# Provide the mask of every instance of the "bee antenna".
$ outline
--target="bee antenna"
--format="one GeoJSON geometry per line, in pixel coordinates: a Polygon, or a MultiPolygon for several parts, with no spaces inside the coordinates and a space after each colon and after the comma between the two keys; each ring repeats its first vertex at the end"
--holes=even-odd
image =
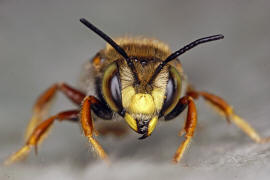
{"type": "Polygon", "coordinates": [[[136,83],[140,82],[134,65],[130,58],[124,50],[123,48],[122,48],[114,41],[107,35],[91,23],[85,19],[81,17],[80,22],[83,24],[100,36],[102,38],[114,48],[119,54],[123,56],[131,70],[132,70],[134,76],[135,82],[136,83]]]}
{"type": "Polygon", "coordinates": [[[200,44],[207,43],[207,42],[219,40],[224,38],[225,37],[221,34],[217,34],[219,35],[215,35],[202,38],[196,40],[187,45],[180,49],[170,55],[160,64],[159,65],[155,71],[149,82],[149,83],[153,82],[153,81],[160,72],[165,65],[169,62],[181,55],[185,53],[187,51],[195,47],[200,44]]]}

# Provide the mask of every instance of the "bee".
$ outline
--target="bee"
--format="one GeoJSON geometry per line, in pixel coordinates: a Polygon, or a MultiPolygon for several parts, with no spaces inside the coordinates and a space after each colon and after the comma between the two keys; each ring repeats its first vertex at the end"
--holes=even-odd
{"type": "Polygon", "coordinates": [[[80,19],[81,23],[83,24],[107,42],[106,48],[98,52],[86,66],[87,75],[82,81],[85,87],[83,92],[65,83],[56,83],[46,90],[37,100],[33,109],[33,114],[26,131],[24,146],[6,160],[4,164],[11,164],[27,156],[33,146],[36,152],[39,144],[43,141],[56,120],[61,121],[70,121],[80,123],[84,135],[92,146],[94,150],[101,159],[108,161],[108,155],[97,140],[96,136],[98,132],[94,125],[95,119],[111,120],[118,116],[126,122],[130,128],[141,135],[140,139],[144,139],[150,136],[153,132],[159,120],[163,120],[168,121],[174,119],[187,108],[187,117],[183,127],[178,134],[184,136],[183,142],[179,145],[173,158],[173,162],[177,163],[181,160],[185,151],[190,143],[196,129],[197,123],[197,117],[196,106],[194,101],[201,97],[214,107],[228,122],[232,122],[248,135],[249,137],[257,143],[264,143],[270,141],[270,138],[261,138],[257,132],[243,119],[236,114],[233,109],[225,100],[220,97],[205,91],[198,91],[188,82],[178,57],[187,51],[201,44],[219,40],[225,38],[221,34],[205,37],[194,41],[180,49],[172,53],[169,47],[164,43],[154,39],[138,37],[124,37],[113,40],[101,30],[85,19],[80,19]],[[57,92],[61,92],[77,106],[75,109],[61,112],[55,115],[48,117],[46,115],[49,110],[53,98],[57,92]],[[93,94],[87,89],[95,87],[95,93],[93,94]],[[88,80],[92,78],[94,82],[88,80]]]}

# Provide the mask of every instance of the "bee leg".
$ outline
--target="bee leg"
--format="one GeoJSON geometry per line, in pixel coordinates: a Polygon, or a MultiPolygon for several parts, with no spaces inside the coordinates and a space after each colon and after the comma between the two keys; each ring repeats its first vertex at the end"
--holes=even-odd
{"type": "Polygon", "coordinates": [[[37,154],[37,146],[43,142],[43,141],[46,137],[50,128],[51,128],[55,120],[62,121],[66,120],[71,121],[78,121],[79,110],[69,110],[71,111],[67,111],[61,112],[56,115],[52,116],[38,125],[33,131],[31,135],[29,137],[24,146],[18,151],[9,157],[4,163],[5,165],[9,165],[26,157],[29,153],[32,146],[33,148],[34,145],[36,154],[37,154]]]}
{"type": "Polygon", "coordinates": [[[257,143],[265,143],[270,141],[270,137],[266,138],[262,138],[247,122],[236,114],[234,112],[233,108],[224,100],[220,97],[210,93],[202,91],[198,91],[194,90],[191,86],[188,88],[187,95],[191,96],[195,99],[199,98],[200,96],[204,98],[212,107],[223,116],[226,118],[229,123],[232,122],[248,135],[251,139],[257,143]]]}
{"type": "Polygon", "coordinates": [[[59,91],[63,93],[69,99],[74,103],[79,106],[85,96],[85,94],[75,89],[64,83],[56,83],[49,88],[43,93],[40,95],[35,104],[33,108],[33,114],[27,127],[25,135],[25,140],[27,140],[33,131],[36,126],[44,119],[47,118],[47,114],[50,108],[51,103],[57,91],[59,91]]]}
{"type": "Polygon", "coordinates": [[[93,96],[88,96],[84,98],[81,109],[81,123],[84,134],[88,139],[88,140],[91,144],[94,150],[100,158],[107,161],[108,163],[108,157],[106,153],[102,147],[94,137],[95,131],[94,127],[94,123],[91,114],[91,109],[93,109],[95,107],[100,107],[99,112],[101,112],[104,107],[104,110],[106,106],[101,103],[98,99],[93,96]]]}
{"type": "MultiPolygon", "coordinates": [[[[176,117],[186,109],[187,105],[188,104],[183,104],[179,101],[173,110],[168,114],[164,117],[165,121],[168,121],[174,119],[176,117]]],[[[181,136],[184,134],[185,134],[185,128],[183,128],[179,131],[178,135],[181,136]]]]}
{"type": "Polygon", "coordinates": [[[185,139],[182,143],[178,148],[174,156],[173,161],[175,163],[179,162],[183,156],[184,153],[190,143],[192,138],[194,134],[195,129],[197,124],[197,113],[195,104],[193,98],[189,96],[184,96],[184,97],[180,99],[178,104],[187,105],[188,107],[187,117],[184,128],[185,135],[185,139]]]}

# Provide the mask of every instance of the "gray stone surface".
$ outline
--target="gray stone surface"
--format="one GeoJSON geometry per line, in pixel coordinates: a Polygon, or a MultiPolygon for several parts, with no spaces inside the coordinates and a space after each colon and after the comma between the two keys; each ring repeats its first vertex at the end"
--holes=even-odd
{"type": "MultiPolygon", "coordinates": [[[[87,18],[113,37],[124,35],[143,35],[157,38],[166,42],[175,50],[194,39],[222,32],[226,37],[222,41],[206,44],[187,53],[181,57],[184,68],[191,82],[199,89],[211,91],[222,96],[235,107],[236,111],[245,118],[264,136],[270,136],[269,112],[270,108],[270,85],[269,81],[270,73],[270,22],[269,1],[265,0],[249,1],[240,0],[214,1],[210,0],[200,1],[135,1],[127,0],[105,1],[101,0],[91,1],[70,1],[58,0],[52,1],[30,0],[21,1],[9,0],[0,0],[0,112],[1,116],[0,127],[0,158],[1,162],[12,152],[18,149],[22,144],[22,136],[31,113],[31,107],[37,96],[46,88],[54,82],[63,81],[75,85],[82,64],[104,46],[104,42],[81,25],[78,20],[81,16],[87,18]]],[[[50,136],[39,149],[39,154],[36,158],[32,152],[27,161],[10,167],[0,167],[0,179],[130,179],[269,179],[270,144],[260,145],[254,143],[233,125],[229,125],[206,105],[200,99],[197,104],[199,113],[199,126],[192,144],[185,156],[182,163],[175,165],[170,163],[171,158],[182,139],[177,136],[177,132],[182,126],[185,114],[171,122],[160,122],[154,132],[152,136],[143,141],[138,141],[135,133],[131,131],[127,137],[118,139],[114,137],[98,137],[101,143],[107,151],[112,162],[110,167],[95,158],[82,134],[78,125],[66,123],[56,123],[50,136]]],[[[54,107],[52,113],[73,107],[61,94],[54,107]]]]}

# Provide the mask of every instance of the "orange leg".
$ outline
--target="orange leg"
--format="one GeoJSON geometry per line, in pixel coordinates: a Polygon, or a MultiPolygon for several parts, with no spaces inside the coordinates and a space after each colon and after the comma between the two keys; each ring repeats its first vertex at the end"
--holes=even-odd
{"type": "Polygon", "coordinates": [[[100,103],[98,99],[97,99],[93,96],[87,96],[83,101],[81,111],[81,123],[84,134],[88,139],[88,140],[91,144],[94,150],[98,155],[100,158],[106,160],[108,163],[108,158],[106,153],[102,147],[94,137],[95,131],[93,121],[91,114],[91,105],[96,105],[100,103]]]}
{"type": "Polygon", "coordinates": [[[43,120],[47,118],[47,114],[50,108],[51,103],[58,90],[68,97],[71,101],[77,105],[81,105],[80,104],[85,96],[85,94],[75,89],[64,83],[58,83],[53,85],[49,88],[43,93],[40,96],[37,100],[33,108],[33,114],[27,127],[27,129],[25,135],[25,140],[27,140],[30,136],[33,131],[39,123],[43,120]]]}
{"type": "Polygon", "coordinates": [[[182,131],[183,132],[185,133],[185,139],[182,143],[178,148],[174,156],[173,161],[174,162],[176,163],[180,161],[183,156],[184,153],[190,143],[192,138],[194,134],[195,129],[197,124],[197,116],[196,107],[193,98],[189,96],[185,96],[179,100],[179,103],[186,105],[188,105],[187,119],[186,120],[185,125],[182,131]]]}
{"type": "Polygon", "coordinates": [[[261,138],[259,134],[243,119],[234,113],[233,108],[224,100],[218,96],[211,94],[207,92],[201,91],[197,91],[195,90],[190,86],[188,89],[187,95],[191,96],[195,99],[199,98],[200,96],[202,97],[211,105],[212,105],[223,117],[224,115],[228,122],[232,122],[236,125],[242,130],[253,140],[257,143],[263,143],[268,142],[270,141],[270,137],[266,138],[261,138]]]}
{"type": "Polygon", "coordinates": [[[15,162],[24,158],[28,155],[30,151],[33,146],[35,147],[35,151],[37,154],[37,146],[42,143],[42,142],[48,133],[48,131],[52,126],[55,120],[61,121],[65,120],[72,121],[78,121],[78,118],[79,110],[70,110],[72,111],[67,111],[61,112],[56,115],[52,116],[38,125],[33,131],[31,135],[29,137],[24,146],[18,151],[9,157],[4,163],[5,165],[9,165],[15,162]]]}

